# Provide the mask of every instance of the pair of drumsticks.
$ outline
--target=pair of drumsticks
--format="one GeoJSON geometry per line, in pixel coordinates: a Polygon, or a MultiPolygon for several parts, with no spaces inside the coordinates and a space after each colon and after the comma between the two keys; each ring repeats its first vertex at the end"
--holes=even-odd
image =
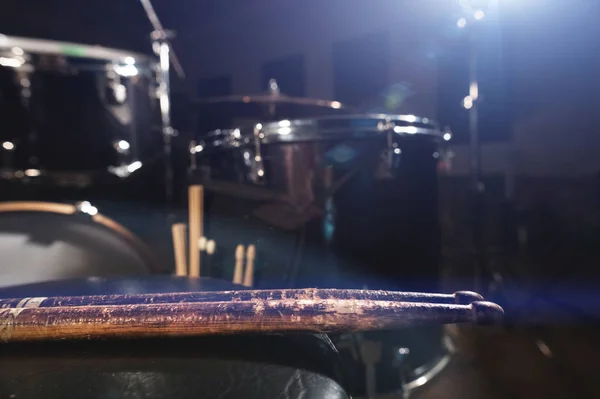
{"type": "Polygon", "coordinates": [[[256,255],[256,250],[254,245],[249,245],[246,251],[244,251],[244,245],[238,245],[235,254],[235,266],[233,280],[233,284],[241,284],[248,287],[252,287],[254,278],[254,262],[256,255]],[[244,254],[246,259],[246,266],[244,271],[244,254]]]}
{"type": "Polygon", "coordinates": [[[181,276],[200,277],[200,271],[201,251],[205,251],[208,255],[212,255],[216,248],[215,242],[203,236],[203,187],[199,185],[194,185],[189,187],[188,191],[189,205],[189,220],[188,224],[189,228],[189,270],[186,260],[186,250],[185,233],[186,225],[182,223],[172,225],[172,232],[174,247],[176,270],[176,275],[181,276]]]}
{"type": "MultiPolygon", "coordinates": [[[[189,277],[200,277],[200,269],[201,251],[205,251],[209,256],[214,253],[216,245],[213,240],[209,240],[203,236],[203,187],[200,185],[189,186],[188,192],[189,204],[189,277]]],[[[242,284],[249,287],[253,287],[254,273],[254,262],[256,255],[256,250],[254,245],[249,245],[245,252],[243,244],[237,246],[235,256],[236,260],[233,281],[234,284],[242,284]],[[244,254],[246,259],[246,266],[244,271],[244,254]]],[[[185,231],[186,227],[184,223],[180,223],[172,225],[172,232],[177,276],[188,276],[188,268],[186,260],[186,254],[185,231]]]]}

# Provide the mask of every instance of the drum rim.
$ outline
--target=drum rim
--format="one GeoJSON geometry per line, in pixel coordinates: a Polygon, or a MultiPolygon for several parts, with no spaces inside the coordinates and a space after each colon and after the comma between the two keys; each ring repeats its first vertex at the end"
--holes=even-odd
{"type": "Polygon", "coordinates": [[[4,35],[0,33],[0,49],[4,49],[21,48],[25,53],[34,54],[48,54],[61,55],[74,58],[93,59],[108,61],[119,61],[125,63],[130,63],[132,57],[134,60],[134,64],[143,63],[156,64],[156,61],[144,54],[102,46],[43,39],[37,39],[25,37],[4,35]],[[62,47],[66,47],[75,48],[83,50],[84,54],[66,53],[62,47]]]}
{"type": "Polygon", "coordinates": [[[357,138],[362,139],[367,138],[374,134],[379,134],[391,131],[402,136],[425,135],[440,139],[448,130],[441,129],[439,124],[433,119],[406,114],[351,114],[277,121],[254,125],[254,130],[251,134],[247,128],[217,129],[208,132],[204,135],[203,139],[213,139],[201,142],[202,148],[235,148],[252,143],[254,138],[254,134],[258,133],[261,143],[266,144],[280,142],[294,142],[326,140],[341,135],[345,135],[349,138],[357,138]],[[318,123],[325,121],[343,121],[345,120],[369,120],[379,123],[375,126],[333,128],[329,129],[319,128],[318,123]]]}
{"type": "MultiPolygon", "coordinates": [[[[159,261],[152,251],[142,240],[129,230],[119,223],[108,217],[99,213],[93,215],[89,215],[89,220],[123,237],[128,244],[138,253],[147,266],[151,273],[160,273],[159,261]]],[[[0,204],[0,213],[15,212],[32,212],[47,213],[63,215],[76,215],[82,213],[76,205],[50,202],[34,201],[2,201],[0,204]]]]}

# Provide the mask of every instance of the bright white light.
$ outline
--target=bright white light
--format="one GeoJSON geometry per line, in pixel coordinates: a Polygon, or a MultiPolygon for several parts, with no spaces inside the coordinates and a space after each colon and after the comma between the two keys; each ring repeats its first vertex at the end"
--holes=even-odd
{"type": "Polygon", "coordinates": [[[20,56],[24,55],[24,50],[22,48],[18,47],[14,47],[10,50],[12,50],[12,53],[18,56],[20,56]]]}
{"type": "Polygon", "coordinates": [[[204,149],[202,145],[197,145],[190,148],[190,152],[191,154],[195,154],[203,151],[203,149],[204,149]]]}
{"type": "Polygon", "coordinates": [[[29,177],[36,177],[40,176],[41,173],[40,170],[36,169],[28,169],[25,171],[25,175],[29,177]]]}
{"type": "Polygon", "coordinates": [[[18,58],[14,58],[0,57],[0,66],[7,67],[15,68],[19,68],[24,64],[24,60],[18,58]]]}
{"type": "Polygon", "coordinates": [[[79,210],[83,213],[93,216],[97,214],[98,213],[98,209],[89,202],[88,201],[84,201],[78,204],[78,206],[79,210]]]}
{"type": "Polygon", "coordinates": [[[7,150],[8,151],[14,150],[15,147],[13,143],[8,141],[4,141],[2,145],[3,149],[7,150]]]}
{"type": "Polygon", "coordinates": [[[236,128],[233,132],[233,133],[234,138],[238,138],[237,139],[241,138],[241,132],[240,130],[236,128]]]}
{"type": "Polygon", "coordinates": [[[117,103],[119,104],[123,104],[127,98],[127,90],[125,86],[121,84],[117,84],[113,86],[114,97],[117,103]]]}
{"type": "Polygon", "coordinates": [[[165,43],[164,43],[160,45],[159,55],[160,65],[162,71],[168,71],[170,66],[169,61],[170,60],[169,55],[169,45],[165,43]]]}
{"type": "Polygon", "coordinates": [[[334,101],[330,103],[331,107],[331,108],[338,109],[339,109],[343,106],[342,105],[340,102],[334,101]]]}
{"type": "Polygon", "coordinates": [[[395,126],[393,129],[395,133],[415,134],[418,133],[418,128],[414,126],[395,126]]]}
{"type": "Polygon", "coordinates": [[[125,60],[125,64],[130,65],[134,65],[135,63],[135,59],[133,57],[129,56],[127,57],[125,57],[124,62],[125,60]]]}
{"type": "Polygon", "coordinates": [[[290,134],[291,130],[291,128],[287,127],[283,127],[278,130],[278,133],[281,135],[286,135],[290,134]]]}
{"type": "Polygon", "coordinates": [[[466,109],[471,109],[473,106],[473,100],[470,96],[466,96],[463,101],[463,107],[466,109]]]}
{"type": "Polygon", "coordinates": [[[121,76],[125,77],[129,77],[136,76],[138,73],[138,69],[133,65],[115,65],[113,68],[116,73],[121,76]]]}
{"type": "Polygon", "coordinates": [[[470,96],[473,100],[477,100],[479,94],[478,90],[478,86],[477,82],[472,82],[470,85],[469,94],[469,98],[470,96]]]}
{"type": "Polygon", "coordinates": [[[474,14],[474,18],[477,20],[481,20],[484,19],[485,15],[484,11],[480,9],[478,10],[476,10],[474,14]]]}
{"type": "Polygon", "coordinates": [[[288,120],[283,120],[279,122],[279,126],[282,127],[289,127],[291,124],[292,123],[288,120]]]}
{"type": "Polygon", "coordinates": [[[142,167],[142,163],[140,161],[136,161],[127,166],[127,170],[129,173],[133,173],[134,172],[142,167]]]}
{"type": "Polygon", "coordinates": [[[453,136],[449,133],[444,133],[443,138],[445,141],[449,141],[452,137],[453,136]]]}
{"type": "Polygon", "coordinates": [[[466,26],[467,22],[466,18],[462,17],[457,21],[457,26],[460,28],[464,28],[466,26]]]}
{"type": "Polygon", "coordinates": [[[417,118],[415,115],[406,115],[406,117],[404,119],[405,121],[413,123],[416,122],[417,118]]]}
{"type": "Polygon", "coordinates": [[[121,150],[125,151],[129,149],[130,148],[130,144],[126,141],[124,140],[120,140],[117,144],[118,148],[121,150]]]}
{"type": "Polygon", "coordinates": [[[394,151],[395,154],[401,154],[401,150],[399,148],[395,148],[394,151]]]}

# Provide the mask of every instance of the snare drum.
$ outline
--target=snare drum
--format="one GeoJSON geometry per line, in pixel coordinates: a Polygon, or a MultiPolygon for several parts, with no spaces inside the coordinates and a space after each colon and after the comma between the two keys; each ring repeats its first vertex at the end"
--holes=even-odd
{"type": "Polygon", "coordinates": [[[95,179],[107,176],[127,177],[144,165],[161,156],[162,152],[158,105],[156,95],[155,62],[143,55],[100,47],[0,35],[0,172],[3,179],[35,179],[46,178],[62,184],[89,185],[95,179]]]}
{"type": "Polygon", "coordinates": [[[97,209],[88,203],[82,203],[77,206],[57,203],[29,202],[1,202],[0,207],[0,252],[2,256],[0,260],[0,287],[81,277],[146,275],[159,269],[159,263],[152,251],[135,236],[118,223],[98,213],[97,209]]]}
{"type": "MultiPolygon", "coordinates": [[[[440,247],[437,175],[439,161],[443,158],[443,143],[451,135],[430,120],[409,115],[350,115],[273,122],[255,125],[253,129],[218,130],[210,133],[191,149],[195,179],[203,185],[208,194],[205,207],[207,214],[206,234],[233,255],[236,244],[256,244],[255,282],[260,286],[349,287],[438,292],[440,247]]],[[[389,392],[404,386],[410,388],[430,378],[432,371],[440,370],[447,361],[441,327],[395,333],[367,334],[364,339],[382,343],[382,355],[377,368],[378,392],[389,392]],[[400,362],[398,354],[406,349],[410,356],[400,362]]],[[[356,393],[365,394],[366,388],[361,373],[365,370],[356,358],[345,352],[348,357],[353,381],[358,381],[356,393]]]]}

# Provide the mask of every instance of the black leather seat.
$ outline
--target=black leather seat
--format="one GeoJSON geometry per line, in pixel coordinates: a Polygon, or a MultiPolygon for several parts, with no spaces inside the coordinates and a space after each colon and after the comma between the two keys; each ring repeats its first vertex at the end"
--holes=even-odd
{"type": "MultiPolygon", "coordinates": [[[[74,341],[3,344],[0,360],[0,397],[31,398],[53,398],[76,397],[97,398],[330,398],[348,398],[342,379],[339,355],[326,335],[293,335],[249,335],[204,337],[188,339],[74,341]]],[[[0,298],[63,295],[79,295],[121,293],[191,291],[238,288],[228,283],[207,279],[193,279],[154,276],[142,279],[92,279],[39,284],[1,289],[0,298]]]]}

